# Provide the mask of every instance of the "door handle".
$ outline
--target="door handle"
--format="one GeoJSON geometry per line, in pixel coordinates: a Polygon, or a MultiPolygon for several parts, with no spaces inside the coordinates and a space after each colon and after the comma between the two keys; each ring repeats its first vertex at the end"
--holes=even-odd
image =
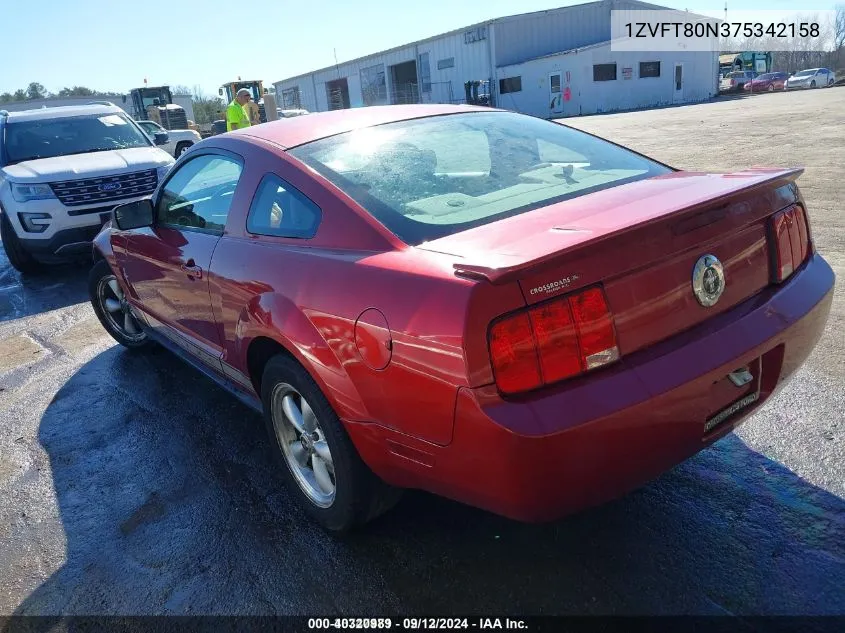
{"type": "Polygon", "coordinates": [[[181,264],[181,270],[186,273],[189,278],[202,279],[202,268],[195,265],[193,260],[189,260],[186,264],[181,264]]]}

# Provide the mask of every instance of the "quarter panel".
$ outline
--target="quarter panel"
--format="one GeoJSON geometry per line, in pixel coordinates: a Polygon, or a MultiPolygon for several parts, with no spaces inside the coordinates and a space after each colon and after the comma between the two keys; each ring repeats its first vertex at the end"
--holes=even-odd
{"type": "Polygon", "coordinates": [[[215,315],[223,331],[224,363],[247,375],[247,349],[256,336],[266,336],[280,342],[309,370],[339,414],[346,421],[376,422],[410,435],[445,445],[451,438],[457,387],[468,384],[462,344],[464,323],[473,282],[455,278],[450,268],[435,255],[412,249],[401,252],[376,253],[287,245],[224,236],[218,245],[212,265],[216,293],[220,298],[215,315]],[[386,316],[393,346],[390,363],[381,371],[366,366],[355,342],[355,321],[368,308],[377,308],[386,316]]]}

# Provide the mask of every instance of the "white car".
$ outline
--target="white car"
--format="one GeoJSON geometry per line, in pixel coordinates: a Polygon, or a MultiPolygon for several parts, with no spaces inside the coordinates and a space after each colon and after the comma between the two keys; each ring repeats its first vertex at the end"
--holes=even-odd
{"type": "Polygon", "coordinates": [[[192,145],[203,139],[197,131],[187,129],[183,130],[167,130],[154,121],[144,120],[135,122],[153,139],[157,133],[168,133],[169,141],[160,147],[166,151],[176,158],[177,158],[192,145]]]}
{"type": "Polygon", "coordinates": [[[815,68],[800,71],[795,73],[788,78],[785,86],[786,90],[795,89],[816,88],[832,86],[835,82],[835,73],[826,68],[815,68]]]}
{"type": "Polygon", "coordinates": [[[285,118],[289,118],[309,114],[309,111],[305,109],[285,109],[277,108],[277,117],[280,119],[285,118]]]}
{"type": "Polygon", "coordinates": [[[43,264],[55,263],[90,254],[92,240],[105,222],[111,219],[113,206],[148,197],[175,161],[172,156],[156,146],[168,142],[165,134],[158,134],[152,141],[124,111],[113,105],[86,105],[47,108],[15,112],[0,111],[0,234],[6,254],[13,267],[22,272],[34,272],[43,264]]]}

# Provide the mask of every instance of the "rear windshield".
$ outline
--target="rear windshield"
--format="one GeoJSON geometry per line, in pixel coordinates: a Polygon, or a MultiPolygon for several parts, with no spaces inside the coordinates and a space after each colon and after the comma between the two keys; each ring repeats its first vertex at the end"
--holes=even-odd
{"type": "Polygon", "coordinates": [[[552,122],[513,113],[499,112],[474,112],[398,122],[345,133],[294,148],[291,153],[336,184],[404,242],[414,245],[606,188],[671,172],[668,168],[608,142],[552,122]]]}
{"type": "Polygon", "coordinates": [[[37,159],[92,152],[139,147],[147,147],[151,145],[150,140],[123,114],[105,114],[10,122],[4,128],[5,161],[10,164],[37,159]]]}

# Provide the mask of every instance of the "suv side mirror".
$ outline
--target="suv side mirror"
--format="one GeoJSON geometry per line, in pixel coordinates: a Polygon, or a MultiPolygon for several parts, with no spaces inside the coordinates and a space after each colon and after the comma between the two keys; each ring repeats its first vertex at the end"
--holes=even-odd
{"type": "Polygon", "coordinates": [[[115,207],[113,211],[114,222],[118,229],[123,230],[130,230],[150,226],[153,224],[153,207],[150,199],[143,199],[138,201],[122,204],[115,207]]]}
{"type": "Polygon", "coordinates": [[[156,146],[162,145],[166,145],[169,141],[169,136],[167,132],[161,131],[159,132],[155,132],[154,137],[154,141],[156,146]]]}

